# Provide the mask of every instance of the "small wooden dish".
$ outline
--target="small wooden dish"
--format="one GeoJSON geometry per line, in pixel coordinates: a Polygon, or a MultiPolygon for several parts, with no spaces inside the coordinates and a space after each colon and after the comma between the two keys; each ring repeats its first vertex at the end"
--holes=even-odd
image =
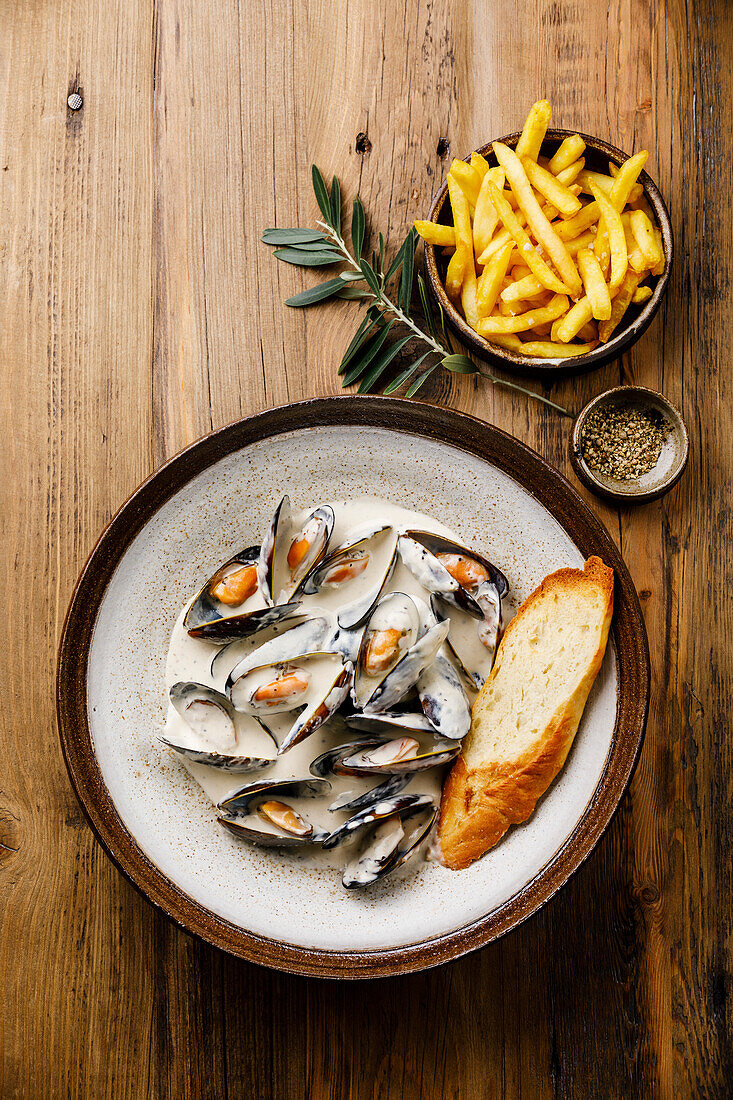
{"type": "MultiPolygon", "coordinates": [[[[448,298],[444,284],[447,262],[445,258],[436,254],[435,247],[425,242],[424,249],[427,280],[432,297],[443,309],[448,325],[468,348],[483,360],[511,372],[538,375],[543,377],[585,373],[617,358],[631,347],[647,329],[658,309],[668,283],[673,257],[673,236],[668,210],[658,189],[649,175],[643,171],[638,178],[654,214],[654,219],[662,234],[666,262],[664,271],[660,276],[647,280],[654,290],[650,299],[638,306],[630,305],[621,326],[609,341],[586,355],[565,359],[542,359],[529,357],[491,344],[474,331],[448,298]]],[[[587,147],[584,154],[587,169],[608,172],[608,160],[620,166],[629,158],[623,151],[593,136],[580,134],[587,147]]],[[[428,216],[429,220],[442,224],[453,224],[446,181],[434,198],[428,216]]],[[[541,149],[543,155],[551,157],[563,140],[578,131],[549,128],[541,149]]],[[[476,150],[493,165],[497,163],[492,147],[492,141],[476,150]]],[[[519,139],[520,132],[496,139],[514,149],[519,139]]]]}
{"type": "Polygon", "coordinates": [[[653,390],[636,386],[621,386],[603,392],[587,404],[576,417],[573,427],[571,443],[571,459],[577,476],[593,492],[618,503],[641,503],[656,499],[670,490],[682,476],[688,461],[689,443],[686,427],[679,411],[661,394],[653,390]],[[591,468],[583,456],[581,440],[584,428],[590,415],[600,408],[616,408],[630,406],[643,412],[653,412],[661,416],[667,429],[667,437],[656,465],[646,473],[628,481],[619,481],[591,468]]]}

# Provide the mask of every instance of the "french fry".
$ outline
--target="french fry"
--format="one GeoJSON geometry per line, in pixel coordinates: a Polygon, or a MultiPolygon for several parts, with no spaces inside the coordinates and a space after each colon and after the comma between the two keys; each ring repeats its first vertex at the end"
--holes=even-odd
{"type": "Polygon", "coordinates": [[[516,316],[524,313],[534,305],[520,300],[508,301],[502,300],[500,296],[495,308],[497,312],[503,316],[516,316]]]}
{"type": "Polygon", "coordinates": [[[510,275],[510,281],[516,282],[531,274],[530,270],[524,263],[520,262],[511,266],[510,275]]]}
{"type": "Polygon", "coordinates": [[[451,165],[448,175],[456,181],[463,191],[471,207],[475,207],[478,197],[481,181],[479,174],[476,169],[462,160],[454,159],[451,165]]]}
{"type": "Polygon", "coordinates": [[[654,235],[654,228],[646,214],[641,210],[633,210],[630,215],[630,227],[639,248],[647,261],[650,268],[656,267],[664,258],[654,235]]]}
{"type": "Polygon", "coordinates": [[[632,299],[632,304],[641,304],[648,300],[652,295],[653,292],[651,287],[647,286],[639,286],[634,293],[632,299]]]}
{"type": "Polygon", "coordinates": [[[516,153],[518,157],[529,157],[536,161],[549,124],[551,113],[550,104],[546,99],[534,103],[527,117],[520,137],[516,147],[516,153]]]}
{"type": "Polygon", "coordinates": [[[487,246],[478,258],[477,262],[481,265],[487,264],[495,253],[503,248],[508,242],[513,240],[512,233],[505,227],[496,233],[487,246]]]}
{"type": "Polygon", "coordinates": [[[480,277],[477,288],[477,310],[479,318],[487,317],[493,310],[499,295],[514,249],[514,242],[510,240],[503,248],[490,259],[480,277]]]}
{"type": "Polygon", "coordinates": [[[554,227],[557,235],[563,241],[571,240],[590,227],[598,222],[602,211],[596,202],[591,202],[582,208],[580,212],[572,218],[558,224],[554,227]]]}
{"type": "Polygon", "coordinates": [[[466,256],[463,250],[457,248],[449,262],[446,273],[445,287],[449,298],[454,302],[458,301],[460,298],[466,266],[466,256]]]}
{"type": "Polygon", "coordinates": [[[551,270],[535,250],[529,237],[509,205],[499,192],[497,188],[490,184],[490,193],[498,215],[516,244],[522,258],[544,286],[555,293],[567,293],[568,289],[565,285],[551,270]]]}
{"type": "Polygon", "coordinates": [[[593,245],[593,250],[598,260],[604,279],[607,279],[610,266],[610,245],[608,235],[603,218],[598,221],[595,243],[593,245]]]}
{"type": "Polygon", "coordinates": [[[651,274],[656,276],[660,275],[664,272],[666,264],[666,259],[664,254],[663,241],[661,231],[655,227],[654,230],[654,235],[658,245],[662,258],[659,264],[652,268],[651,274]]]}
{"type": "Polygon", "coordinates": [[[477,309],[477,282],[472,253],[466,264],[461,292],[461,303],[464,316],[469,325],[475,330],[479,321],[479,317],[477,309]]]}
{"type": "MultiPolygon", "coordinates": [[[[515,152],[501,142],[493,142],[493,149],[498,160],[504,169],[522,211],[536,239],[543,247],[552,261],[565,285],[572,296],[578,296],[582,290],[582,283],[573,259],[540,208],[521,162],[515,152]]],[[[535,269],[535,274],[541,277],[535,269]]]]}
{"type": "Polygon", "coordinates": [[[428,243],[435,246],[451,246],[455,247],[455,230],[453,226],[442,225],[430,221],[416,220],[414,223],[414,227],[422,239],[428,243]]]}
{"type": "Polygon", "coordinates": [[[495,314],[484,318],[479,322],[478,333],[484,336],[489,336],[494,333],[502,334],[528,331],[536,325],[555,320],[563,314],[568,308],[568,299],[566,295],[556,294],[549,305],[528,311],[527,313],[512,317],[499,316],[495,314]]]}
{"type": "Polygon", "coordinates": [[[577,255],[577,264],[592,311],[592,316],[598,320],[609,320],[611,313],[611,300],[610,293],[596,255],[589,249],[585,248],[580,250],[577,255]]]}
{"type": "Polygon", "coordinates": [[[636,291],[640,277],[634,271],[627,271],[618,293],[612,302],[612,310],[610,320],[599,322],[599,339],[602,344],[607,342],[622,319],[636,291]]]}
{"type": "Polygon", "coordinates": [[[580,211],[582,204],[575,194],[548,171],[529,158],[524,158],[521,162],[531,186],[549,202],[554,206],[563,217],[571,217],[580,211]]]}
{"type": "Polygon", "coordinates": [[[618,173],[618,166],[613,162],[609,160],[608,163],[609,173],[612,177],[616,177],[618,173]]]}
{"type": "Polygon", "coordinates": [[[586,148],[585,143],[579,135],[575,134],[564,139],[549,162],[549,169],[552,174],[557,176],[581,157],[586,148]]]}
{"type": "Polygon", "coordinates": [[[576,336],[582,327],[590,321],[593,315],[591,303],[587,297],[583,297],[570,308],[565,315],[557,319],[552,327],[551,340],[565,344],[576,336]]]}
{"type": "Polygon", "coordinates": [[[477,152],[472,152],[470,159],[470,164],[477,172],[481,180],[482,180],[490,168],[489,164],[483,155],[477,152]]]}
{"type": "Polygon", "coordinates": [[[594,228],[590,228],[572,240],[566,242],[566,246],[571,255],[575,257],[580,249],[594,246],[596,239],[596,233],[594,228]]]}
{"type": "Polygon", "coordinates": [[[490,243],[498,221],[498,217],[488,191],[488,182],[494,182],[497,187],[503,187],[504,175],[502,168],[490,168],[483,177],[474,214],[473,229],[473,235],[474,249],[477,262],[481,262],[480,257],[490,243]]]}
{"type": "Polygon", "coordinates": [[[611,253],[611,275],[609,288],[612,293],[620,287],[626,273],[628,265],[628,254],[625,235],[620,215],[610,199],[593,181],[589,181],[591,192],[603,215],[611,253]]]}
{"type": "Polygon", "coordinates": [[[620,212],[629,200],[635,184],[648,158],[648,152],[643,150],[631,157],[621,165],[613,183],[609,197],[616,210],[620,212]]]}
{"type": "Polygon", "coordinates": [[[580,340],[586,343],[598,343],[598,329],[597,324],[593,321],[589,321],[580,329],[577,335],[580,340]]]}
{"type": "Polygon", "coordinates": [[[463,254],[465,264],[469,256],[473,256],[473,240],[468,200],[459,182],[454,175],[452,168],[448,175],[448,188],[453,214],[455,233],[456,249],[463,254]]]}
{"type": "Polygon", "coordinates": [[[593,342],[581,344],[564,344],[551,341],[526,341],[522,344],[521,353],[529,357],[546,358],[550,359],[554,358],[561,359],[586,355],[595,348],[597,342],[593,342]]]}
{"type": "MultiPolygon", "coordinates": [[[[592,194],[590,184],[592,183],[610,197],[615,181],[614,177],[598,172],[585,169],[578,175],[578,181],[581,186],[583,191],[587,194],[592,194]]],[[[631,188],[631,198],[639,198],[643,192],[641,185],[634,183],[631,188]]]]}
{"type": "Polygon", "coordinates": [[[585,161],[582,157],[571,164],[566,168],[556,174],[556,179],[567,186],[574,184],[580,174],[583,170],[585,165],[585,161]]]}
{"type": "Polygon", "coordinates": [[[536,276],[530,273],[524,277],[510,283],[506,288],[501,291],[501,299],[508,302],[533,298],[545,292],[546,289],[536,276]]]}

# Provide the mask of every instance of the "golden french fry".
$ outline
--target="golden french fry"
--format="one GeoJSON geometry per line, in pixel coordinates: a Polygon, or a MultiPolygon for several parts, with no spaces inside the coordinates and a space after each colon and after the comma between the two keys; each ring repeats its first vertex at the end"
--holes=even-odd
{"type": "Polygon", "coordinates": [[[552,174],[556,176],[566,169],[581,157],[586,148],[585,143],[579,135],[575,134],[564,139],[549,162],[549,169],[552,174]]]}
{"type": "Polygon", "coordinates": [[[471,155],[470,162],[471,165],[476,171],[482,181],[490,167],[488,162],[483,155],[477,152],[473,152],[471,155]]]}
{"type": "Polygon", "coordinates": [[[506,288],[502,290],[500,296],[502,300],[509,302],[527,299],[531,299],[545,292],[546,289],[536,276],[531,273],[510,283],[506,288]]]}
{"type": "Polygon", "coordinates": [[[496,309],[501,316],[517,316],[523,313],[535,303],[526,303],[520,300],[514,300],[508,301],[504,300],[500,297],[496,305],[496,309]]]}
{"type": "Polygon", "coordinates": [[[601,343],[607,342],[623,317],[636,291],[640,277],[634,271],[627,271],[618,293],[612,302],[612,310],[610,320],[599,322],[599,339],[601,343]]]}
{"type": "Polygon", "coordinates": [[[596,238],[593,245],[593,250],[599,263],[604,279],[608,279],[608,274],[610,267],[610,245],[608,235],[603,218],[601,217],[597,226],[596,238]]]}
{"type": "Polygon", "coordinates": [[[414,223],[414,227],[422,239],[428,243],[435,246],[451,246],[455,247],[455,230],[453,226],[443,225],[429,221],[417,220],[414,223]]]}
{"type": "MultiPolygon", "coordinates": [[[[571,295],[576,296],[582,292],[582,283],[573,259],[540,208],[521,162],[515,152],[501,142],[493,142],[493,149],[497,159],[504,169],[508,180],[517,198],[518,203],[536,239],[542,246],[552,261],[571,295]]],[[[535,274],[541,277],[537,271],[533,268],[535,274]]]]}
{"type": "Polygon", "coordinates": [[[651,297],[653,292],[651,287],[647,286],[639,286],[633,294],[632,301],[633,304],[641,304],[646,301],[651,297]]]}
{"type": "Polygon", "coordinates": [[[548,171],[529,158],[524,158],[521,162],[531,186],[550,203],[564,217],[571,217],[581,210],[582,204],[575,194],[548,171]]]}
{"type": "Polygon", "coordinates": [[[477,294],[477,310],[479,318],[488,316],[493,310],[499,295],[514,249],[514,243],[511,239],[500,251],[494,254],[487,264],[478,281],[477,294]]]}
{"type": "Polygon", "coordinates": [[[502,335],[494,334],[486,339],[491,343],[508,350],[517,351],[521,352],[524,345],[518,336],[514,334],[507,334],[502,335]]]}
{"type": "Polygon", "coordinates": [[[598,320],[609,320],[611,313],[611,300],[610,293],[596,255],[590,249],[584,248],[579,251],[576,258],[578,267],[592,312],[592,316],[598,320]]]}
{"type": "Polygon", "coordinates": [[[479,321],[478,332],[483,336],[489,336],[494,333],[503,334],[527,331],[540,324],[555,320],[568,309],[568,299],[566,295],[556,294],[548,306],[534,309],[515,317],[506,317],[493,314],[479,321]]]}
{"type": "Polygon", "coordinates": [[[523,262],[519,262],[511,266],[510,279],[515,282],[522,279],[531,274],[530,270],[523,262]]]}
{"type": "Polygon", "coordinates": [[[451,177],[456,181],[463,191],[471,207],[475,207],[479,192],[481,180],[477,171],[469,164],[462,160],[454,159],[448,174],[449,178],[451,177]]]}
{"type": "Polygon", "coordinates": [[[618,173],[618,166],[613,162],[609,160],[608,163],[609,173],[612,177],[616,177],[618,173]]]}
{"type": "MultiPolygon", "coordinates": [[[[630,158],[621,165],[617,174],[614,179],[609,197],[616,210],[620,212],[629,200],[637,180],[648,158],[648,152],[643,150],[630,158]]],[[[643,189],[640,189],[638,193],[640,195],[643,189]]]]}
{"type": "Polygon", "coordinates": [[[583,232],[577,237],[572,240],[566,241],[566,246],[571,255],[575,257],[581,248],[585,248],[594,246],[596,239],[596,233],[594,227],[583,232]]]}
{"type": "Polygon", "coordinates": [[[580,212],[573,217],[554,226],[557,236],[563,241],[571,240],[596,223],[602,214],[597,202],[591,202],[582,208],[580,212]]]}
{"type": "Polygon", "coordinates": [[[456,249],[448,264],[445,283],[446,292],[451,300],[455,302],[459,300],[461,293],[466,265],[466,257],[463,250],[456,249]]]}
{"type": "Polygon", "coordinates": [[[453,215],[456,245],[457,252],[462,252],[464,259],[464,270],[469,256],[473,257],[473,240],[468,200],[459,182],[455,177],[452,168],[448,175],[448,189],[453,215]]]}
{"type": "Polygon", "coordinates": [[[477,282],[472,253],[466,264],[461,292],[461,303],[464,316],[469,325],[475,330],[479,321],[479,317],[477,309],[477,282]]]}
{"type": "Polygon", "coordinates": [[[620,287],[626,273],[628,264],[628,254],[624,230],[619,213],[609,198],[593,181],[588,181],[591,192],[603,215],[605,230],[608,235],[611,254],[611,275],[609,287],[611,294],[620,287]]]}
{"type": "Polygon", "coordinates": [[[565,315],[555,321],[552,327],[551,340],[566,344],[575,337],[583,326],[592,319],[592,307],[587,297],[583,297],[570,308],[565,315]]]}
{"type": "MultiPolygon", "coordinates": [[[[552,358],[562,359],[584,355],[593,350],[597,343],[596,341],[582,344],[565,344],[545,340],[541,341],[529,341],[521,342],[521,348],[515,349],[527,356],[532,357],[554,359],[552,358]]],[[[495,338],[491,342],[497,342],[495,338]]]]}
{"type": "Polygon", "coordinates": [[[516,244],[521,257],[546,288],[556,293],[567,293],[569,288],[555,275],[534,249],[531,241],[526,231],[520,224],[514,212],[495,186],[489,184],[491,197],[499,217],[516,244]]]}
{"type": "Polygon", "coordinates": [[[650,268],[658,265],[664,257],[658,245],[654,235],[654,228],[648,217],[642,210],[633,210],[630,215],[630,226],[634,237],[650,268]]]}
{"type": "Polygon", "coordinates": [[[508,242],[513,240],[512,235],[508,229],[502,228],[492,239],[478,258],[477,262],[482,265],[487,264],[495,253],[501,250],[508,242]]]}
{"type": "Polygon", "coordinates": [[[483,177],[474,214],[473,229],[474,248],[477,262],[482,263],[481,256],[490,243],[498,221],[497,215],[488,190],[488,183],[492,182],[497,186],[503,187],[504,179],[503,169],[498,168],[490,168],[483,177]]]}
{"type": "Polygon", "coordinates": [[[597,343],[598,339],[598,329],[597,324],[593,321],[589,321],[580,329],[577,335],[580,341],[587,343],[597,343]]]}
{"type": "Polygon", "coordinates": [[[652,268],[651,274],[656,276],[661,274],[665,271],[666,259],[664,254],[663,241],[661,231],[655,227],[654,232],[655,239],[659,248],[662,258],[659,264],[652,268]]]}
{"type": "Polygon", "coordinates": [[[573,185],[584,168],[586,162],[582,157],[572,163],[566,168],[556,174],[556,177],[559,181],[567,186],[573,185]]]}
{"type": "Polygon", "coordinates": [[[550,104],[546,99],[534,103],[527,117],[520,137],[516,147],[516,153],[518,157],[529,157],[536,161],[549,124],[551,113],[550,104]]]}
{"type": "Polygon", "coordinates": [[[549,322],[533,326],[534,327],[529,334],[533,337],[541,337],[539,338],[549,337],[551,332],[553,322],[549,322]]]}

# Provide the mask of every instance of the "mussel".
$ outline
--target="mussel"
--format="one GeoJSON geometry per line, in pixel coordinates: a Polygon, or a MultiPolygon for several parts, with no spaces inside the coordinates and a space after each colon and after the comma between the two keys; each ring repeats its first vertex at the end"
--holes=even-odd
{"type": "Polygon", "coordinates": [[[426,627],[421,620],[421,612],[415,599],[401,592],[393,592],[380,599],[366,624],[356,669],[353,695],[355,705],[366,713],[388,710],[403,698],[414,685],[425,667],[430,663],[448,633],[448,624],[437,624],[426,627]]]}
{"type": "Polygon", "coordinates": [[[439,594],[446,600],[478,619],[484,618],[484,611],[479,598],[487,586],[494,588],[500,600],[508,590],[508,583],[505,576],[486,558],[474,551],[461,546],[448,538],[427,531],[407,530],[400,535],[398,542],[398,551],[404,564],[428,592],[439,594]]]}
{"type": "Polygon", "coordinates": [[[486,619],[477,620],[450,604],[437,594],[432,594],[431,599],[431,608],[438,621],[445,621],[449,623],[449,631],[446,643],[459,671],[473,690],[480,690],[492,669],[498,631],[498,614],[495,618],[493,637],[489,637],[489,625],[486,619]]]}
{"type": "Polygon", "coordinates": [[[276,510],[260,551],[258,565],[259,584],[268,603],[277,606],[292,600],[302,588],[310,572],[320,563],[327,551],[335,520],[333,508],[329,505],[320,506],[308,515],[304,521],[295,523],[292,516],[290,500],[286,493],[281,500],[276,510]]]}
{"type": "Polygon", "coordinates": [[[427,805],[416,805],[388,818],[374,827],[368,835],[360,851],[345,867],[342,878],[342,884],[347,889],[363,888],[372,884],[404,865],[418,850],[430,833],[438,815],[438,807],[429,800],[427,805]]]}
{"type": "Polygon", "coordinates": [[[366,714],[356,713],[345,717],[346,724],[353,729],[395,737],[404,734],[435,734],[435,729],[423,713],[411,712],[392,712],[387,711],[374,714],[366,714]]]}
{"type": "Polygon", "coordinates": [[[292,804],[293,800],[314,797],[326,793],[331,787],[326,780],[312,779],[299,779],[263,781],[246,786],[224,800],[218,807],[223,813],[218,820],[237,836],[259,846],[295,848],[305,844],[321,844],[328,834],[311,823],[302,809],[292,804]]]}
{"type": "Polygon", "coordinates": [[[338,623],[343,629],[352,630],[363,622],[376,603],[392,573],[396,560],[397,537],[394,528],[389,525],[371,525],[352,531],[348,540],[336,547],[307,577],[302,590],[306,594],[329,593],[337,589],[344,602],[338,613],[338,623]]]}
{"type": "MultiPolygon", "coordinates": [[[[186,744],[164,737],[159,740],[169,748],[192,762],[231,772],[245,772],[258,770],[270,766],[274,761],[274,756],[237,752],[237,715],[229,699],[224,695],[210,687],[192,682],[179,682],[170,689],[170,701],[201,743],[197,745],[186,744]]],[[[257,723],[257,734],[263,731],[257,723]]]]}
{"type": "Polygon", "coordinates": [[[388,776],[385,780],[374,787],[358,795],[354,794],[353,790],[343,792],[328,808],[330,812],[343,811],[355,812],[367,808],[384,799],[394,796],[405,788],[410,780],[410,776],[405,774],[394,774],[388,776]]]}
{"type": "Polygon", "coordinates": [[[296,600],[277,607],[266,606],[259,585],[258,563],[261,548],[252,546],[233,556],[212,575],[194,598],[184,618],[184,627],[191,636],[222,644],[254,634],[293,614],[299,605],[296,600]]]}
{"type": "Polygon", "coordinates": [[[423,794],[399,794],[384,798],[362,809],[337,828],[327,835],[323,842],[324,848],[329,849],[337,846],[351,839],[360,831],[396,815],[409,815],[435,805],[431,796],[423,794]]]}
{"type": "Polygon", "coordinates": [[[448,763],[458,755],[461,746],[457,743],[433,737],[419,739],[408,735],[390,738],[382,737],[344,744],[331,749],[317,757],[311,764],[313,775],[324,776],[328,774],[360,776],[378,776],[388,774],[412,774],[448,763]]]}
{"type": "Polygon", "coordinates": [[[305,655],[326,652],[325,645],[338,631],[334,614],[324,613],[300,622],[248,652],[242,659],[233,666],[227,678],[226,691],[230,689],[233,683],[254,669],[269,665],[283,664],[297,659],[305,655]]]}
{"type": "Polygon", "coordinates": [[[417,682],[418,695],[425,715],[438,732],[448,739],[461,740],[469,732],[471,721],[471,711],[465,691],[455,668],[444,652],[439,652],[430,666],[423,671],[417,682]]]}

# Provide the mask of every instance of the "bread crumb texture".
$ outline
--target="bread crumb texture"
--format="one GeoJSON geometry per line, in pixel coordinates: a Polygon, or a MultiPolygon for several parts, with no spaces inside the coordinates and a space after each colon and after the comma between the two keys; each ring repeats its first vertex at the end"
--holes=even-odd
{"type": "Polygon", "coordinates": [[[602,663],[613,611],[614,572],[597,557],[590,557],[582,570],[566,568],[549,575],[521,606],[504,633],[492,672],[474,703],[471,727],[461,754],[445,782],[438,836],[442,859],[448,867],[463,869],[497,843],[511,825],[525,821],[563,766],[579,724],[590,690],[602,663]]]}

